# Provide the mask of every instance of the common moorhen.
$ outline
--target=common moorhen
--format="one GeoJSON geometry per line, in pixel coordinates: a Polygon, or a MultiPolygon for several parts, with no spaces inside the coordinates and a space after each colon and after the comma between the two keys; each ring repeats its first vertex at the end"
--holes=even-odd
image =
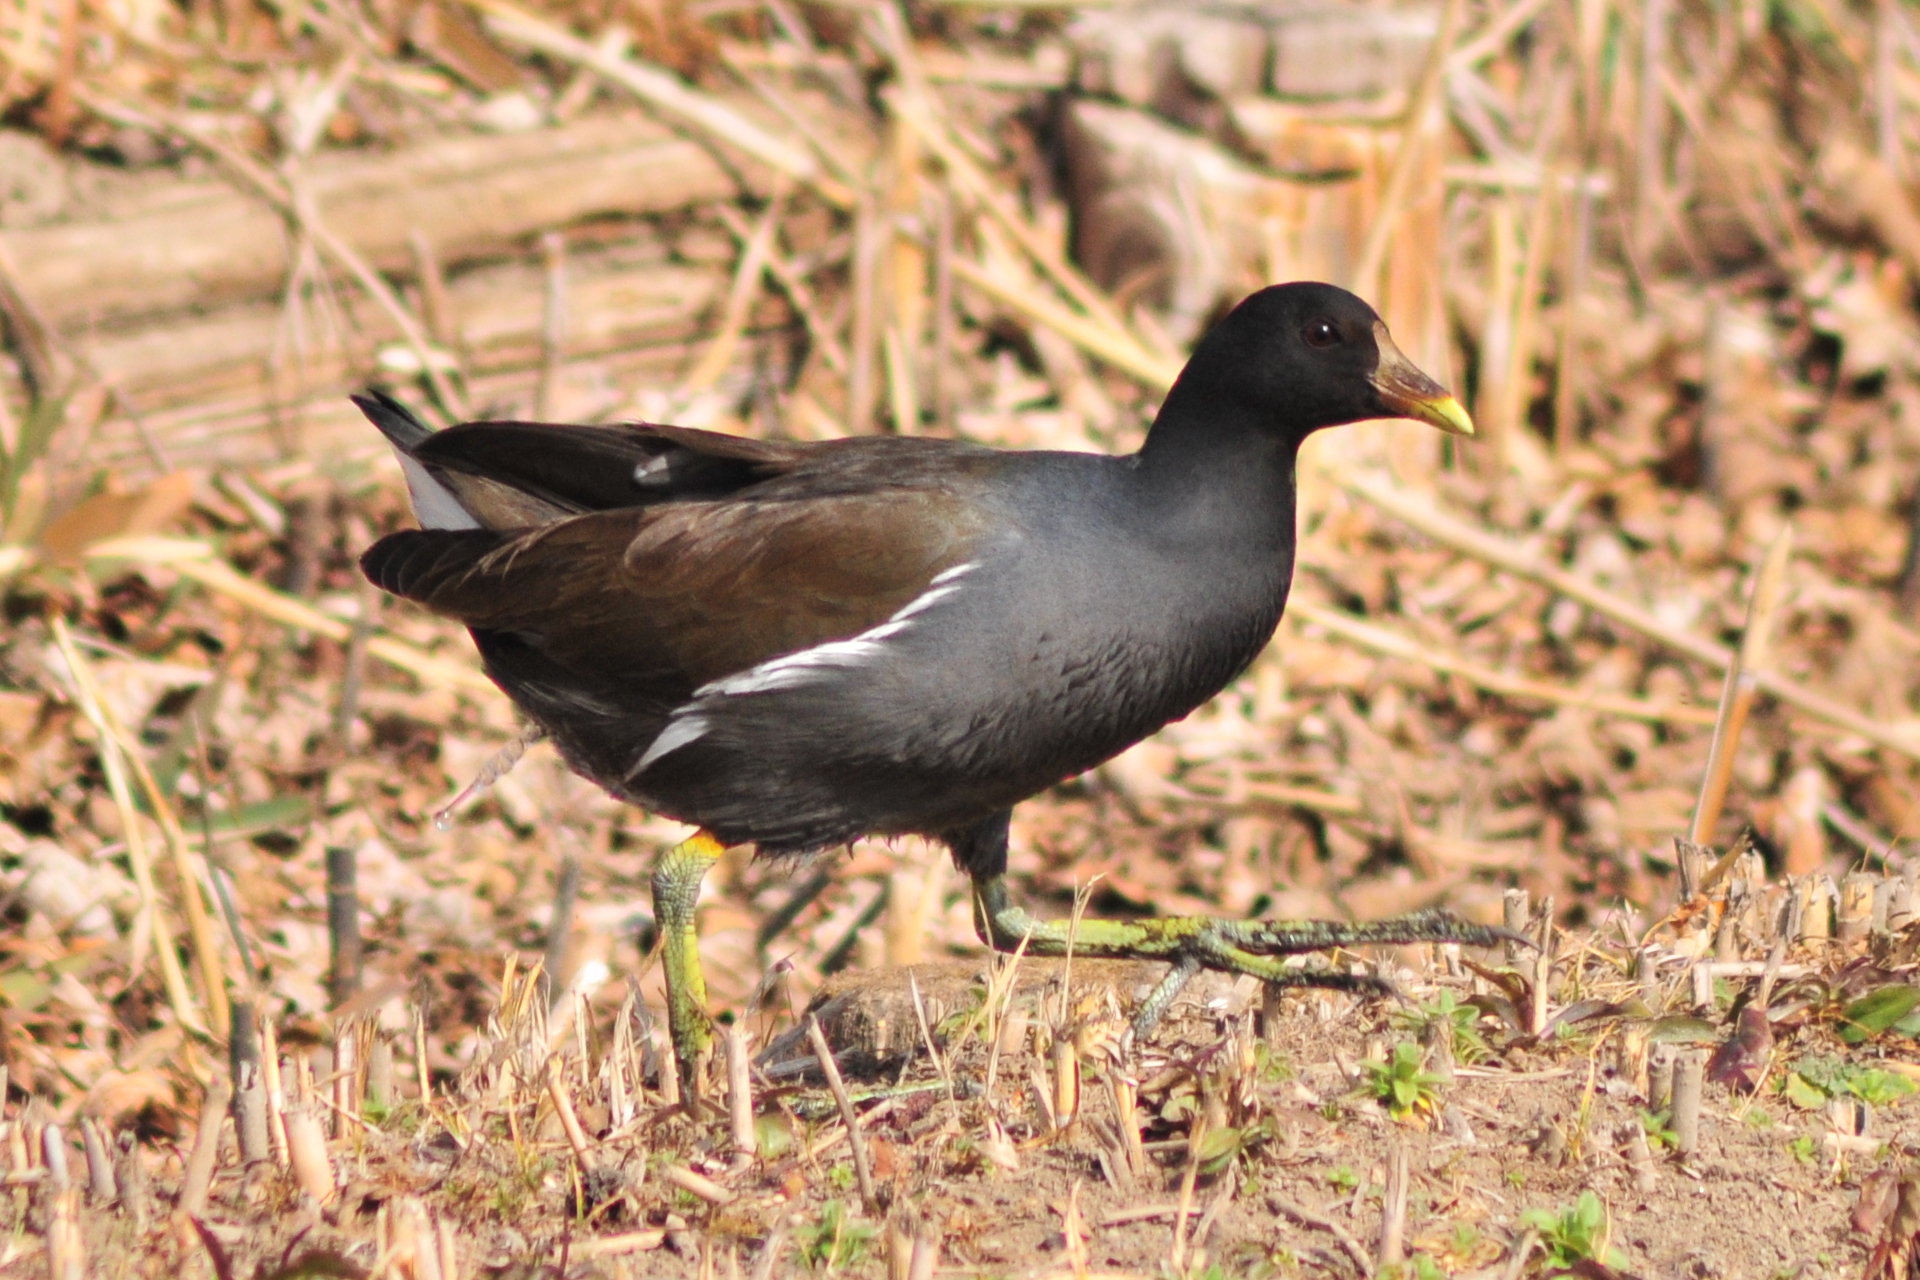
{"type": "MultiPolygon", "coordinates": [[[[1206,701],[1249,665],[1277,629],[1295,560],[1295,452],[1311,431],[1358,420],[1403,415],[1466,436],[1473,424],[1452,396],[1403,357],[1368,304],[1332,285],[1296,283],[1251,294],[1203,339],[1165,399],[1141,450],[1131,456],[999,451],[953,440],[883,437],[800,443],[755,440],[672,426],[472,422],[435,432],[395,400],[373,391],[355,401],[396,448],[422,528],[384,537],[361,560],[373,583],[469,627],[489,673],[581,773],[618,797],[699,826],[661,859],[653,878],[675,1047],[690,1074],[710,1042],[692,913],[703,875],[727,846],[753,842],[764,855],[819,851],[870,834],[918,833],[943,840],[973,884],[979,933],[992,947],[1058,955],[1069,942],[1066,922],[1036,920],[1010,901],[1004,879],[1011,806],[1098,764],[1206,701]]],[[[1368,924],[1175,918],[1076,923],[1077,954],[1166,959],[1172,967],[1135,1022],[1149,1027],[1199,968],[1249,974],[1273,984],[1378,988],[1362,978],[1282,967],[1286,954],[1371,942],[1495,941],[1497,932],[1433,910],[1368,924]]]]}

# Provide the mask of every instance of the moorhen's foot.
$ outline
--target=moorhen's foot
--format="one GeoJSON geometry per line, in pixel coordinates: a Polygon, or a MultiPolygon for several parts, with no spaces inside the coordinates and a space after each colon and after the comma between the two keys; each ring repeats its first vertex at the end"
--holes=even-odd
{"type": "Polygon", "coordinates": [[[695,910],[704,876],[724,852],[724,846],[704,829],[666,851],[654,868],[652,887],[667,996],[669,1029],[685,1098],[696,1102],[712,1042],[711,1025],[706,1009],[706,990],[699,958],[695,910]]]}
{"type": "Polygon", "coordinates": [[[1282,957],[1372,944],[1455,943],[1490,947],[1514,941],[1531,946],[1531,941],[1506,929],[1475,924],[1435,908],[1373,922],[1295,921],[1247,921],[1210,917],[1167,917],[1128,921],[1092,920],[1037,920],[1011,902],[1003,877],[976,879],[976,924],[983,939],[997,950],[1010,951],[1025,943],[1029,955],[1061,955],[1069,949],[1081,956],[1171,961],[1167,974],[1136,1012],[1132,1030],[1136,1042],[1151,1032],[1189,980],[1203,969],[1252,976],[1272,986],[1342,990],[1361,994],[1398,995],[1391,983],[1373,976],[1285,967],[1282,957]]]}

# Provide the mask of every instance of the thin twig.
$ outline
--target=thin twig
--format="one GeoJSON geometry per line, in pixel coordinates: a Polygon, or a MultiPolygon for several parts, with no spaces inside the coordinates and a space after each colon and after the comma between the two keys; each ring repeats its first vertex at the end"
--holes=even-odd
{"type": "Polygon", "coordinates": [[[877,1205],[877,1196],[864,1136],[856,1113],[833,1055],[817,1017],[808,1015],[807,1033],[823,1074],[834,1097],[848,1132],[848,1137],[863,1202],[871,1209],[877,1205]]]}
{"type": "MultiPolygon", "coordinates": [[[[105,709],[89,669],[73,642],[63,619],[55,613],[48,623],[73,678],[74,692],[83,715],[91,723],[100,741],[101,764],[123,826],[129,859],[171,1007],[181,1026],[199,1036],[209,1035],[190,997],[169,929],[163,917],[138,812],[131,795],[120,742],[107,725],[105,709]]],[[[138,969],[139,947],[135,947],[134,969],[138,969]]]]}
{"type": "Polygon", "coordinates": [[[1737,746],[1758,690],[1757,679],[1766,666],[1794,534],[1790,522],[1777,535],[1755,577],[1740,647],[1727,671],[1703,781],[1691,827],[1690,840],[1697,845],[1710,845],[1730,785],[1737,746]]]}

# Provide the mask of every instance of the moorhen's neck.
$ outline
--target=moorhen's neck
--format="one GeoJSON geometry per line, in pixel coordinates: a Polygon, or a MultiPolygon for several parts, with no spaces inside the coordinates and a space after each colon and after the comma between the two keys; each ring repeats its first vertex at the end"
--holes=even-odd
{"type": "Polygon", "coordinates": [[[1169,394],[1136,458],[1140,481],[1170,532],[1191,525],[1196,534],[1276,547],[1294,537],[1294,470],[1300,437],[1278,425],[1275,409],[1222,400],[1216,395],[1189,392],[1181,380],[1169,394]]]}

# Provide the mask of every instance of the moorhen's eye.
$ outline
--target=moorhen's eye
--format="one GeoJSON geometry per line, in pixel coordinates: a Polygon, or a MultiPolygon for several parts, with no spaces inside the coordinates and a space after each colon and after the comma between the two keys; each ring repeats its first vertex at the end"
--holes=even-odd
{"type": "Polygon", "coordinates": [[[1341,341],[1340,333],[1330,321],[1323,319],[1309,322],[1303,332],[1303,338],[1309,346],[1322,349],[1335,345],[1341,341]]]}

